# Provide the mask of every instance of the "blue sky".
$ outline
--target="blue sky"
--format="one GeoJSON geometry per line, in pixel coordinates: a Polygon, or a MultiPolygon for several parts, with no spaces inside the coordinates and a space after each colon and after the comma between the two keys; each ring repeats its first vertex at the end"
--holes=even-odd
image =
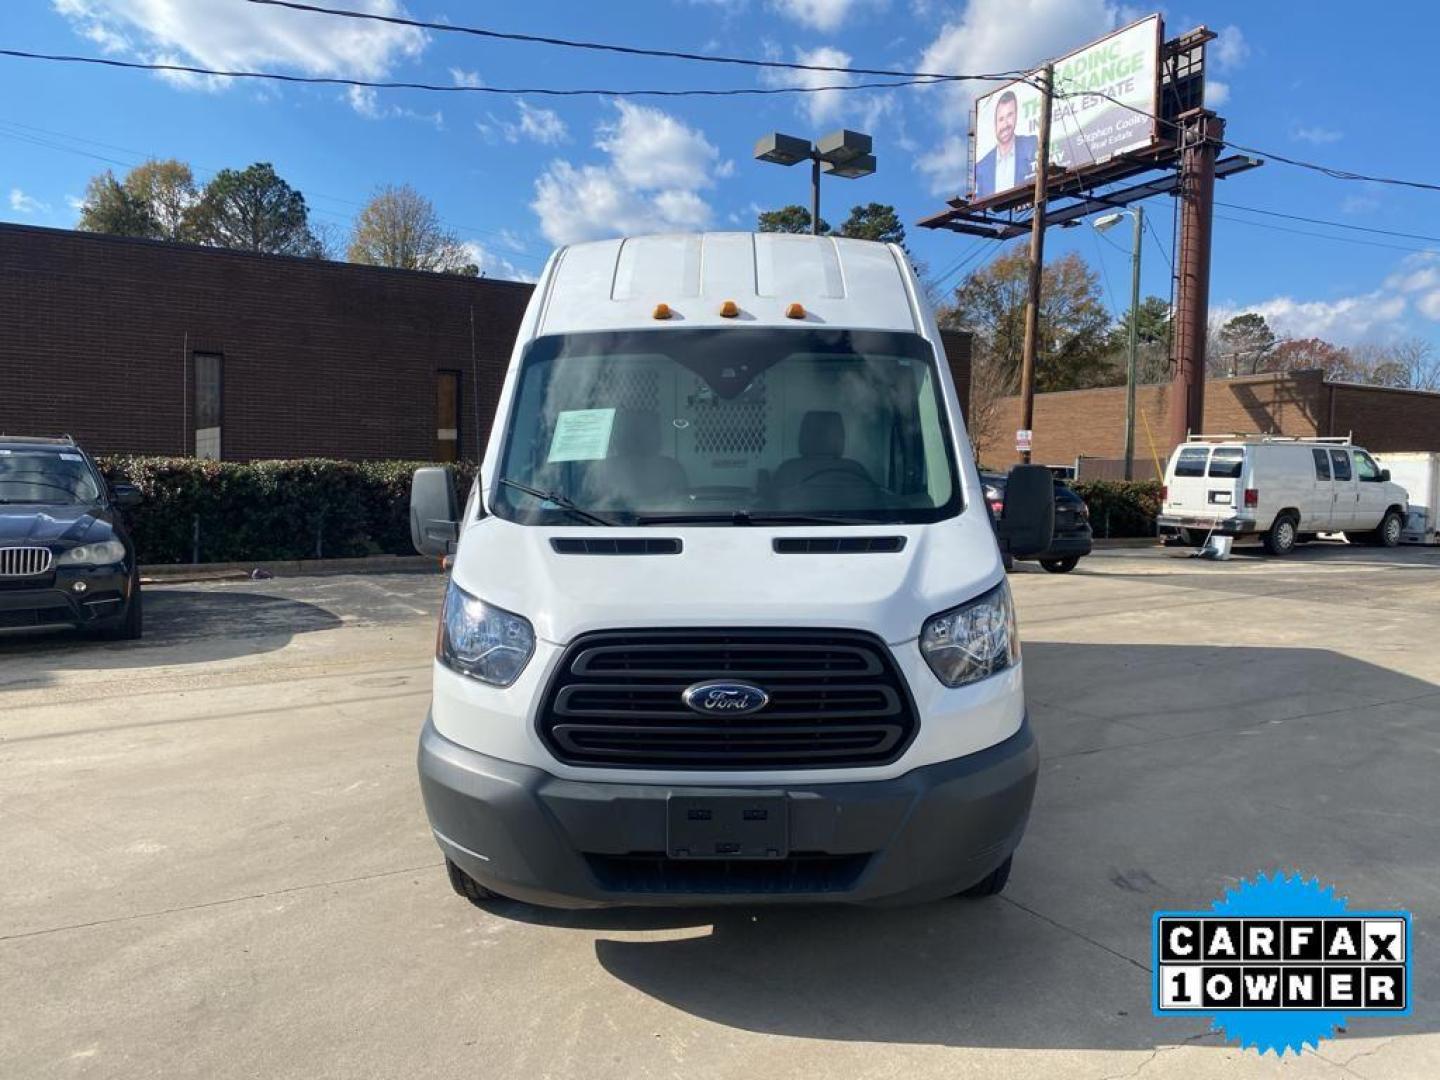
{"type": "MultiPolygon", "coordinates": [[[[807,199],[807,172],[753,162],[753,140],[769,129],[814,136],[843,125],[874,131],[880,170],[871,178],[825,184],[823,215],[837,224],[856,201],[893,202],[907,223],[943,207],[944,196],[962,188],[968,92],[962,87],[719,99],[536,98],[224,83],[0,58],[0,218],[67,228],[90,175],[155,156],[187,159],[203,180],[215,169],[266,159],[307,196],[316,219],[342,238],[356,209],[380,183],[409,183],[433,199],[442,217],[494,276],[533,276],[554,244],[660,228],[752,228],[756,210],[807,199]]],[[[331,0],[330,6],[406,13],[421,19],[689,51],[793,59],[844,66],[890,66],[972,72],[1028,67],[1155,9],[1083,0],[640,0],[616,4],[531,0],[523,5],[441,0],[331,0]]],[[[8,47],[310,74],[495,86],[711,87],[774,85],[775,73],[572,51],[344,20],[227,0],[6,0],[0,37],[8,47]]],[[[1162,10],[1168,37],[1202,23],[1221,33],[1211,48],[1211,96],[1234,142],[1365,173],[1432,180],[1439,119],[1415,102],[1440,24],[1440,5],[1408,3],[1402,17],[1356,18],[1353,4],[1216,2],[1162,10]]],[[[1261,310],[1283,332],[1347,342],[1417,335],[1440,344],[1440,245],[1276,219],[1221,206],[1211,280],[1216,311],[1261,310]]],[[[1218,185],[1223,202],[1405,232],[1440,235],[1440,193],[1334,180],[1274,163],[1218,185]]],[[[1098,236],[1086,228],[1050,232],[1048,252],[1078,251],[1104,271],[1107,298],[1122,309],[1128,299],[1128,229],[1098,236]]],[[[1156,231],[1145,247],[1145,290],[1168,297],[1172,202],[1162,198],[1146,204],[1156,231]]],[[[934,271],[954,266],[975,240],[911,228],[911,249],[934,271]]]]}

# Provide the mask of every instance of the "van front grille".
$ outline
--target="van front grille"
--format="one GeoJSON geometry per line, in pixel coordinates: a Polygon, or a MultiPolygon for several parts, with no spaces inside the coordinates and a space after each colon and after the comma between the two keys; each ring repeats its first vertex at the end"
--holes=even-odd
{"type": "Polygon", "coordinates": [[[540,736],[559,760],[574,765],[687,769],[814,768],[881,764],[896,760],[914,736],[917,718],[906,686],[886,645],[869,633],[838,630],[738,629],[610,631],[584,635],[567,648],[542,702],[538,720],[540,736]],[[768,705],[745,715],[701,715],[684,704],[684,690],[698,683],[727,679],[749,682],[769,694],[768,705]]]}
{"type": "Polygon", "coordinates": [[[53,556],[48,548],[40,546],[13,546],[0,548],[0,578],[34,577],[47,573],[51,567],[53,556]]]}

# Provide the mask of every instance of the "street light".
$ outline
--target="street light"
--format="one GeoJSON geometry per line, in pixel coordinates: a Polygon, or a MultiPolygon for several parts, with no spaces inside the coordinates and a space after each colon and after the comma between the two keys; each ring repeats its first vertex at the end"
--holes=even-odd
{"type": "Polygon", "coordinates": [[[1132,298],[1128,339],[1126,415],[1125,424],[1124,478],[1128,481],[1133,478],[1134,439],[1138,345],[1138,321],[1141,281],[1140,275],[1143,226],[1143,205],[1107,214],[1094,220],[1093,225],[1097,232],[1103,233],[1117,224],[1128,214],[1134,219],[1132,262],[1132,298]]]}
{"type": "Polygon", "coordinates": [[[842,178],[853,179],[873,174],[876,170],[876,160],[872,152],[871,135],[843,129],[824,136],[814,146],[808,140],[775,132],[763,136],[755,145],[754,157],[758,160],[785,166],[791,166],[807,159],[812,163],[811,177],[812,191],[811,207],[812,233],[818,235],[820,222],[819,197],[821,172],[842,178]]]}

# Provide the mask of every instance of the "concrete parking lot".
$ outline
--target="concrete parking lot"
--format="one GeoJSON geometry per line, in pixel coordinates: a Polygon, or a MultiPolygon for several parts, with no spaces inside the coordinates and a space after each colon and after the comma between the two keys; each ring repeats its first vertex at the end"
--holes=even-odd
{"type": "Polygon", "coordinates": [[[1432,1077],[1440,1075],[1440,967],[1434,962],[1440,892],[1440,551],[1321,545],[1282,562],[1247,556],[1216,564],[1161,550],[1100,552],[1066,578],[1024,567],[1012,577],[1021,616],[1030,704],[1045,761],[1030,831],[1003,897],[908,908],[561,913],[501,902],[480,910],[451,894],[418,799],[412,753],[426,704],[440,577],[404,574],[161,586],[147,591],[145,641],[105,645],[70,636],[0,639],[0,1072],[15,1077],[1092,1077],[1432,1077]],[[1416,915],[1414,1015],[1405,1021],[1358,1020],[1340,1037],[1283,1064],[1226,1045],[1200,1021],[1154,1019],[1149,1008],[1150,914],[1159,908],[1204,908],[1242,877],[1284,866],[1320,876],[1362,908],[1408,908],[1416,915]]]}

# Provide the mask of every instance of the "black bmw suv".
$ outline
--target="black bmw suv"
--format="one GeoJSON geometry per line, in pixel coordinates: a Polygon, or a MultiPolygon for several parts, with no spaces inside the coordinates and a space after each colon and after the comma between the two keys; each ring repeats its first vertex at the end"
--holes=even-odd
{"type": "MultiPolygon", "coordinates": [[[[1054,481],[1055,501],[1053,534],[1050,545],[1045,551],[1034,557],[1046,571],[1053,573],[1068,573],[1076,567],[1080,558],[1092,553],[1092,531],[1089,521],[1089,509],[1084,500],[1059,478],[1054,481]]],[[[992,522],[998,520],[1003,511],[1007,479],[1004,474],[981,472],[986,501],[991,510],[992,522]]],[[[1006,555],[1006,570],[1010,569],[1010,556],[1006,555]]]]}
{"type": "Polygon", "coordinates": [[[59,439],[0,436],[0,629],[72,625],[114,639],[138,639],[143,629],[137,553],[118,511],[139,504],[140,492],[130,484],[106,485],[90,457],[69,437],[59,439]]]}

